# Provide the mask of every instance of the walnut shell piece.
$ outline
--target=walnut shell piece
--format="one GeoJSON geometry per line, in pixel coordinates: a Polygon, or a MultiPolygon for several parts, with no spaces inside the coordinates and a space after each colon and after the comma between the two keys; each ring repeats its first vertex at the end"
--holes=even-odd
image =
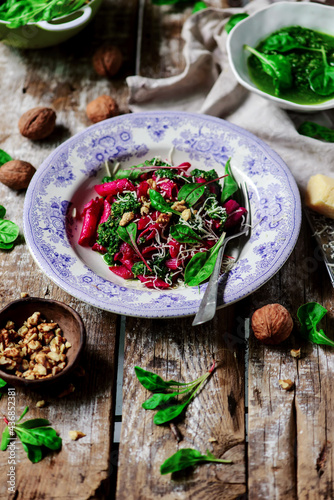
{"type": "Polygon", "coordinates": [[[88,104],[86,109],[86,113],[89,119],[94,123],[102,121],[111,117],[117,116],[119,113],[118,106],[115,100],[111,97],[107,95],[101,95],[92,101],[88,104]]]}
{"type": "Polygon", "coordinates": [[[113,46],[110,42],[106,42],[98,48],[95,52],[93,56],[93,66],[97,74],[101,76],[105,76],[110,77],[114,76],[119,70],[123,62],[123,57],[121,51],[117,47],[113,46]]]}
{"type": "Polygon", "coordinates": [[[275,303],[276,304],[268,304],[254,312],[252,318],[252,327],[255,337],[263,343],[269,345],[276,345],[287,339],[291,334],[293,327],[293,320],[286,308],[279,304],[275,303]]]}
{"type": "Polygon", "coordinates": [[[36,169],[29,163],[24,161],[18,160],[12,160],[0,166],[0,182],[4,184],[10,188],[16,190],[26,189],[29,184],[31,179],[36,171],[36,169]]]}
{"type": "Polygon", "coordinates": [[[29,139],[34,140],[38,140],[43,139],[49,136],[53,131],[55,127],[56,119],[56,114],[54,110],[50,108],[44,107],[37,107],[29,110],[23,114],[19,120],[18,126],[21,134],[29,139]]]}

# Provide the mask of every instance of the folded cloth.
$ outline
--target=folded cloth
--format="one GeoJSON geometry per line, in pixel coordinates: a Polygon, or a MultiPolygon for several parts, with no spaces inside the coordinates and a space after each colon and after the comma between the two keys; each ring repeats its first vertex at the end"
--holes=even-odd
{"type": "Polygon", "coordinates": [[[127,82],[129,89],[129,106],[131,111],[135,112],[153,110],[172,110],[205,113],[223,118],[246,129],[265,141],[281,156],[292,172],[300,189],[304,190],[310,176],[319,173],[334,176],[334,145],[300,135],[295,128],[304,120],[317,121],[323,124],[332,124],[333,110],[315,114],[301,114],[287,112],[268,100],[248,91],[238,84],[229,65],[226,49],[227,32],[223,29],[231,15],[243,12],[251,14],[269,4],[269,0],[255,0],[242,8],[233,8],[221,9],[207,8],[190,16],[185,23],[182,32],[182,37],[185,42],[184,49],[185,69],[181,74],[167,78],[153,79],[137,76],[128,77],[127,82]]]}

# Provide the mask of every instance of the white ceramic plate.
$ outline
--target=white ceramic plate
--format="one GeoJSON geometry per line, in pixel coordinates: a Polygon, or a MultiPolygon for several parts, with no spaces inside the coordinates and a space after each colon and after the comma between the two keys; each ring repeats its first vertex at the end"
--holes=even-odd
{"type": "Polygon", "coordinates": [[[99,254],[77,244],[82,221],[72,216],[74,206],[79,215],[86,202],[96,195],[93,187],[106,173],[104,164],[105,160],[121,162],[124,168],[140,163],[155,156],[168,157],[173,145],[173,164],[189,161],[193,168],[216,169],[221,176],[226,162],[230,156],[232,168],[238,180],[246,180],[250,195],[253,227],[251,237],[244,246],[237,264],[222,283],[218,299],[218,307],[222,307],[248,295],[265,283],[281,268],[293,249],[298,236],[301,222],[301,206],[299,192],[293,177],[281,158],[259,139],[248,132],[223,120],[203,115],[169,112],[153,112],[124,115],[101,122],[78,134],[60,146],[46,159],[32,179],[26,195],[24,210],[24,228],[26,240],[34,258],[49,278],[70,294],[94,306],[120,314],[142,317],[175,317],[192,315],[196,313],[207,284],[200,287],[180,287],[168,290],[149,290],[136,281],[125,280],[111,273],[99,254]]]}

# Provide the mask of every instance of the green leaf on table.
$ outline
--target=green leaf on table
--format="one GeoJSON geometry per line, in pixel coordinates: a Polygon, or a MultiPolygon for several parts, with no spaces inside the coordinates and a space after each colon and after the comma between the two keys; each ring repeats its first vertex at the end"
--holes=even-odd
{"type": "Polygon", "coordinates": [[[26,429],[30,429],[35,427],[48,426],[50,425],[50,423],[47,419],[39,418],[34,418],[36,419],[31,419],[24,422],[20,424],[17,424],[17,427],[26,429]]]}
{"type": "Polygon", "coordinates": [[[170,205],[166,202],[162,195],[156,191],[152,189],[149,189],[148,193],[150,198],[151,205],[154,209],[159,211],[163,213],[173,213],[180,216],[180,212],[177,211],[172,209],[170,205]]]}
{"type": "Polygon", "coordinates": [[[36,463],[42,460],[43,456],[42,449],[40,446],[36,446],[22,442],[23,449],[26,451],[28,458],[32,463],[36,463]]]}
{"type": "Polygon", "coordinates": [[[140,367],[135,365],[135,373],[140,383],[148,390],[153,391],[151,392],[158,391],[167,390],[171,387],[180,386],[185,386],[189,384],[182,383],[172,380],[167,381],[163,380],[160,376],[152,372],[147,371],[140,367]]]}
{"type": "Polygon", "coordinates": [[[21,421],[24,416],[28,413],[29,409],[29,408],[30,407],[26,406],[23,411],[21,415],[16,423],[16,424],[21,421]]]}
{"type": "Polygon", "coordinates": [[[334,342],[328,338],[325,334],[322,329],[318,329],[317,325],[326,314],[328,310],[320,304],[316,302],[309,302],[299,307],[297,312],[297,316],[300,322],[301,326],[301,332],[302,336],[313,343],[321,345],[328,345],[334,348],[334,342]]]}
{"type": "Polygon", "coordinates": [[[177,241],[181,243],[196,244],[202,241],[201,237],[190,227],[183,224],[176,224],[176,225],[170,227],[170,236],[177,241]]]}
{"type": "Polygon", "coordinates": [[[187,448],[178,450],[175,454],[170,457],[161,465],[160,470],[160,474],[165,474],[177,472],[185,469],[192,466],[196,466],[201,463],[210,462],[230,464],[233,462],[228,460],[219,459],[215,458],[213,454],[209,453],[206,455],[201,454],[198,450],[187,448]]]}
{"type": "Polygon", "coordinates": [[[275,95],[279,95],[282,88],[283,89],[290,88],[292,84],[292,77],[291,66],[289,61],[286,57],[281,54],[276,54],[272,55],[264,54],[253,48],[247,45],[244,45],[244,48],[250,52],[256,57],[258,58],[262,66],[263,71],[272,77],[275,90],[275,95]]]}
{"type": "Polygon", "coordinates": [[[153,420],[154,424],[159,425],[161,425],[169,422],[181,415],[189,403],[191,399],[190,397],[186,402],[177,404],[160,409],[155,415],[153,420]]]}
{"type": "Polygon", "coordinates": [[[8,383],[4,380],[0,378],[0,388],[5,387],[7,384],[8,383]]]}
{"type": "Polygon", "coordinates": [[[334,142],[334,130],[324,126],[322,126],[314,122],[306,121],[299,126],[298,131],[299,134],[316,139],[323,140],[327,142],[334,142]]]}
{"type": "Polygon", "coordinates": [[[225,174],[227,175],[224,180],[224,185],[222,191],[221,198],[221,202],[222,204],[235,194],[239,189],[239,186],[234,177],[231,170],[231,166],[230,164],[231,158],[229,158],[226,163],[225,168],[225,174]]]}
{"type": "Polygon", "coordinates": [[[159,406],[163,405],[167,403],[171,400],[176,398],[176,396],[180,394],[177,392],[173,392],[175,393],[169,393],[165,394],[161,393],[156,393],[148,399],[142,404],[142,407],[147,410],[151,410],[155,409],[159,406]]]}
{"type": "Polygon", "coordinates": [[[0,149],[0,167],[4,164],[12,160],[13,158],[7,153],[4,150],[0,149]]]}
{"type": "Polygon", "coordinates": [[[6,213],[6,211],[5,206],[4,208],[1,204],[0,206],[0,219],[3,219],[6,213]]]}
{"type": "Polygon", "coordinates": [[[5,429],[3,430],[1,442],[0,449],[1,451],[5,451],[7,448],[10,442],[11,437],[10,435],[8,426],[6,425],[5,429]]]}
{"type": "Polygon", "coordinates": [[[225,29],[227,33],[231,33],[230,32],[234,27],[237,24],[244,19],[248,17],[249,17],[249,15],[245,13],[239,13],[241,14],[236,14],[231,16],[225,25],[225,29]]]}
{"type": "Polygon", "coordinates": [[[15,241],[19,234],[19,227],[13,222],[8,220],[0,219],[0,243],[7,244],[9,244],[15,241]]]}
{"type": "Polygon", "coordinates": [[[57,435],[55,430],[53,428],[49,427],[25,428],[21,426],[15,426],[14,428],[15,432],[19,438],[22,442],[36,446],[45,446],[50,449],[55,450],[60,449],[62,442],[61,438],[57,435]]]}

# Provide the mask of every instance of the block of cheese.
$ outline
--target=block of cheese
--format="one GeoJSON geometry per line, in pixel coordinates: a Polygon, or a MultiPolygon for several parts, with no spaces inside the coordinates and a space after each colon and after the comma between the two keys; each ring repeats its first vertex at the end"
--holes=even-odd
{"type": "Polygon", "coordinates": [[[323,215],[330,218],[334,219],[334,178],[329,177],[321,174],[314,175],[309,180],[306,191],[305,202],[306,206],[323,215]]]}

